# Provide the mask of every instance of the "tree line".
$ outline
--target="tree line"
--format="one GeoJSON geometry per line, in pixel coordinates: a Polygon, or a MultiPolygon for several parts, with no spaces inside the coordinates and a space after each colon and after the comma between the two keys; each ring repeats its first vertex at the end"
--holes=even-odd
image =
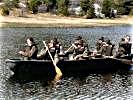
{"type": "MultiPolygon", "coordinates": [[[[54,8],[55,10],[56,8],[56,14],[64,15],[65,16],[69,16],[69,12],[68,9],[70,6],[70,0],[25,0],[26,2],[26,6],[27,4],[28,11],[32,12],[34,14],[38,13],[38,6],[44,4],[47,8],[47,12],[52,12],[54,8]]],[[[127,3],[126,5],[126,0],[100,0],[103,2],[99,5],[102,7],[102,13],[105,14],[105,17],[109,17],[110,16],[110,12],[112,8],[116,9],[119,16],[120,15],[126,15],[124,14],[128,15],[130,15],[128,14],[133,15],[133,1],[132,1],[130,6],[129,7],[127,3]]],[[[95,16],[94,12],[94,8],[93,4],[94,4],[96,0],[80,0],[80,6],[82,10],[82,11],[80,15],[82,16],[86,15],[88,19],[89,18],[94,18],[95,16]]],[[[2,6],[2,11],[3,15],[8,15],[10,11],[10,8],[8,7],[12,6],[14,8],[19,8],[19,3],[22,1],[20,0],[5,0],[5,4],[6,4],[3,8],[2,6]]]]}

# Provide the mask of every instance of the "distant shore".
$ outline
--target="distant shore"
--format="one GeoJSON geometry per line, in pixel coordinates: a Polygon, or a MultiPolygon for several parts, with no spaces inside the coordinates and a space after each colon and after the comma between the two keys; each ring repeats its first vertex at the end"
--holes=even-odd
{"type": "Polygon", "coordinates": [[[25,16],[24,17],[10,16],[0,16],[0,27],[89,27],[100,26],[104,26],[121,25],[128,25],[132,24],[133,26],[133,16],[122,16],[121,18],[107,19],[86,19],[82,17],[77,18],[73,17],[65,17],[59,16],[48,14],[42,14],[32,15],[33,14],[25,16]]]}

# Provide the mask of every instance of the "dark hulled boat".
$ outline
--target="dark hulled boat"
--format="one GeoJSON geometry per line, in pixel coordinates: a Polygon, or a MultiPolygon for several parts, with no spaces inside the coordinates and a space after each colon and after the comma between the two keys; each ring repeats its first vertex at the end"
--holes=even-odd
{"type": "MultiPolygon", "coordinates": [[[[60,69],[62,71],[63,75],[69,76],[70,75],[85,75],[91,73],[103,73],[114,72],[120,70],[130,70],[131,66],[131,59],[129,62],[129,60],[110,58],[90,58],[92,59],[82,60],[65,60],[59,61],[57,65],[60,69]]],[[[20,79],[35,79],[54,78],[54,77],[56,74],[54,65],[53,65],[52,61],[48,60],[27,60],[13,59],[9,59],[5,61],[9,64],[10,70],[14,72],[14,76],[20,79]]]]}
{"type": "Polygon", "coordinates": [[[75,75],[80,74],[78,75],[82,74],[95,73],[103,73],[114,72],[118,70],[129,70],[131,66],[128,62],[127,64],[127,60],[123,60],[123,61],[118,59],[108,58],[96,58],[92,59],[85,60],[75,61],[77,60],[71,61],[62,61],[57,64],[61,70],[63,74],[64,73],[66,75],[75,75]]]}
{"type": "Polygon", "coordinates": [[[52,61],[36,60],[29,60],[13,59],[8,59],[7,58],[6,63],[8,63],[9,68],[11,71],[12,73],[13,71],[13,78],[23,80],[32,80],[36,79],[34,80],[43,79],[49,79],[53,78],[52,79],[54,78],[56,74],[55,69],[53,65],[52,61]]]}

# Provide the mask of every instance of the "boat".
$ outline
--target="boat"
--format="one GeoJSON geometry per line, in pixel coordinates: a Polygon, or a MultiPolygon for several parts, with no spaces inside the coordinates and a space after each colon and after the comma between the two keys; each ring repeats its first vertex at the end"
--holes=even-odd
{"type": "MultiPolygon", "coordinates": [[[[63,74],[63,76],[75,75],[76,76],[80,75],[84,75],[92,73],[104,73],[115,72],[119,70],[122,70],[127,71],[131,69],[131,66],[132,60],[122,59],[113,58],[107,57],[103,57],[105,58],[91,58],[84,60],[60,60],[57,64],[57,65],[63,74]]],[[[14,74],[13,76],[17,77],[19,79],[39,79],[50,78],[48,79],[54,78],[56,74],[55,69],[55,68],[52,61],[50,60],[31,60],[13,59],[7,59],[6,62],[8,65],[10,69],[14,74]]]]}

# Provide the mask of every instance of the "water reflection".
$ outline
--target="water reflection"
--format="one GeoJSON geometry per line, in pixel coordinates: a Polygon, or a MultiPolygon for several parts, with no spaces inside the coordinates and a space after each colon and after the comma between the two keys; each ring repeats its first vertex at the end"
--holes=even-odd
{"type": "Polygon", "coordinates": [[[115,98],[124,99],[131,99],[132,95],[131,96],[132,92],[131,86],[132,86],[131,80],[127,77],[132,77],[130,76],[124,75],[122,76],[118,74],[114,73],[116,74],[100,75],[90,75],[86,77],[78,78],[71,77],[67,78],[67,77],[62,79],[62,80],[55,84],[50,82],[31,82],[24,84],[20,84],[16,83],[15,85],[13,84],[11,85],[13,94],[12,95],[13,97],[29,99],[33,100],[34,99],[32,98],[41,100],[46,99],[68,99],[76,99],[80,100],[87,99],[94,99],[94,100],[98,98],[101,100],[109,98],[110,99],[117,99],[115,98]],[[112,77],[111,80],[106,77],[112,77]]]}
{"type": "Polygon", "coordinates": [[[24,45],[23,44],[25,39],[29,36],[33,36],[38,43],[39,49],[41,49],[43,45],[42,40],[46,40],[47,41],[52,38],[55,37],[59,38],[59,39],[65,48],[69,47],[73,41],[73,40],[77,35],[81,35],[86,40],[89,45],[89,46],[93,48],[97,38],[104,36],[110,39],[113,43],[117,45],[121,37],[132,34],[130,30],[132,26],[119,26],[115,27],[105,27],[83,28],[31,28],[8,28],[0,29],[2,32],[2,34],[0,34],[0,48],[1,46],[0,55],[1,62],[0,65],[0,78],[1,76],[0,85],[0,98],[7,100],[25,100],[36,100],[67,99],[74,99],[81,100],[88,99],[93,100],[97,99],[101,100],[106,99],[124,99],[129,100],[127,99],[132,99],[133,91],[133,74],[131,73],[115,73],[111,74],[111,73],[105,75],[95,74],[91,74],[85,77],[65,77],[56,83],[54,82],[42,80],[43,81],[32,81],[25,83],[17,83],[19,82],[9,80],[10,75],[10,71],[8,67],[5,63],[5,59],[10,58],[19,58],[19,55],[15,52],[17,52],[22,49],[23,49],[24,45]]]}

